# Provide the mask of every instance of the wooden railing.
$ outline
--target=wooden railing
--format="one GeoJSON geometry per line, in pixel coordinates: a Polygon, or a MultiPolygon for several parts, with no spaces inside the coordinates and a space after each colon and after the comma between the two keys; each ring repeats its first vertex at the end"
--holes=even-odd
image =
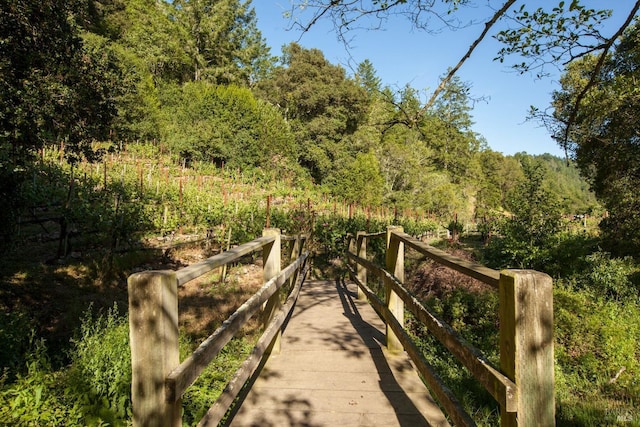
{"type": "Polygon", "coordinates": [[[355,266],[348,262],[351,277],[359,286],[358,298],[366,298],[387,324],[387,348],[392,351],[406,351],[411,358],[433,394],[456,426],[474,426],[475,422],[425,359],[403,326],[405,309],[424,325],[471,373],[501,406],[501,426],[551,426],[555,424],[552,279],[546,274],[529,270],[508,270],[498,271],[460,259],[428,245],[404,233],[402,227],[389,227],[387,232],[371,234],[360,232],[350,237],[347,257],[355,266]],[[494,367],[481,352],[470,344],[404,288],[404,255],[405,245],[435,261],[496,288],[499,292],[500,356],[500,367],[494,367]],[[385,237],[386,241],[385,268],[379,267],[367,259],[367,239],[385,237]],[[383,280],[385,300],[381,300],[367,284],[367,271],[374,274],[383,280]]]}
{"type": "Polygon", "coordinates": [[[288,238],[281,235],[279,229],[265,229],[262,237],[177,271],[151,271],[135,273],[128,278],[130,335],[132,366],[132,401],[134,426],[181,426],[181,398],[186,390],[198,377],[204,369],[252,316],[262,308],[264,331],[251,353],[198,425],[216,425],[222,419],[247,380],[254,372],[265,352],[279,353],[281,328],[294,304],[305,276],[308,252],[303,253],[304,237],[288,238]],[[243,304],[183,362],[179,362],[178,333],[178,287],[212,270],[223,266],[260,249],[262,250],[264,285],[243,304]],[[281,240],[288,241],[290,265],[281,270],[281,240]],[[288,281],[293,286],[283,306],[280,297],[280,288],[288,281]]]}

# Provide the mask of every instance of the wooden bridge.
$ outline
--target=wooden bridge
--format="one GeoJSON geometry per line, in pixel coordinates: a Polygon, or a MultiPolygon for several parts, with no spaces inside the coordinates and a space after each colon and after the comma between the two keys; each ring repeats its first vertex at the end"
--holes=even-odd
{"type": "Polygon", "coordinates": [[[385,348],[385,325],[366,301],[356,299],[357,289],[354,285],[339,281],[312,281],[306,282],[282,339],[282,352],[270,357],[230,425],[235,426],[431,426],[449,425],[441,411],[431,397],[405,353],[391,354],[385,348]]]}
{"type": "Polygon", "coordinates": [[[264,322],[264,333],[247,359],[198,425],[265,426],[426,426],[475,425],[474,421],[426,361],[403,327],[406,311],[422,323],[474,376],[501,405],[502,426],[554,425],[555,408],[553,376],[553,321],[551,279],[544,274],[522,270],[500,272],[453,257],[405,234],[400,227],[390,227],[385,233],[352,235],[347,253],[351,279],[305,280],[308,265],[302,237],[288,238],[273,229],[265,230],[263,237],[179,271],[148,272],[136,273],[129,278],[133,421],[135,426],[181,426],[181,396],[249,318],[260,311],[264,322]],[[483,355],[424,307],[403,287],[405,246],[463,273],[496,287],[500,295],[500,367],[493,367],[483,355]],[[265,284],[181,364],[178,359],[177,287],[192,279],[262,248],[265,284]],[[376,266],[367,255],[367,240],[385,237],[387,244],[385,267],[376,266]],[[384,297],[380,298],[369,286],[373,274],[384,284],[384,297]],[[290,243],[283,249],[290,265],[281,270],[281,242],[290,243]]]}

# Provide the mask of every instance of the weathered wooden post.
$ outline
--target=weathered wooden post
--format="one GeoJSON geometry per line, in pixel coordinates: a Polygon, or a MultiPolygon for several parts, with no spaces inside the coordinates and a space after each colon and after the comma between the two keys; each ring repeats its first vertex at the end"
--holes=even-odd
{"type": "MultiPolygon", "coordinates": [[[[356,255],[361,258],[366,259],[366,254],[367,240],[364,231],[358,231],[356,238],[356,255]]],[[[359,263],[356,263],[356,273],[357,277],[363,284],[367,285],[367,269],[359,263]]],[[[366,295],[358,285],[357,290],[357,297],[360,301],[366,299],[366,295]]]]}
{"type": "Polygon", "coordinates": [[[500,310],[500,369],[516,384],[518,399],[517,412],[508,413],[501,407],[501,426],[555,426],[554,358],[553,337],[553,299],[552,278],[546,274],[530,270],[505,270],[500,273],[499,288],[500,310]]]}
{"type": "MultiPolygon", "coordinates": [[[[399,226],[388,226],[386,240],[387,244],[386,257],[386,269],[398,279],[402,283],[404,283],[404,243],[394,236],[392,232],[403,232],[403,227],[399,226]]],[[[404,326],[404,303],[400,297],[392,290],[389,279],[385,279],[385,291],[386,301],[388,308],[402,326],[404,326]]],[[[388,324],[386,330],[388,351],[397,352],[403,351],[403,347],[399,340],[388,324]]]]}
{"type": "MultiPolygon", "coordinates": [[[[263,279],[265,283],[280,273],[281,269],[281,237],[280,230],[275,228],[265,228],[263,231],[263,236],[275,236],[274,242],[268,244],[263,247],[263,279]]],[[[279,292],[275,292],[265,304],[263,312],[263,323],[266,328],[281,306],[281,302],[279,292]]],[[[271,349],[271,353],[278,354],[280,351],[281,332],[278,333],[275,338],[271,349]]]]}
{"type": "Polygon", "coordinates": [[[181,426],[181,399],[174,403],[167,403],[165,395],[165,380],[169,373],[179,365],[177,280],[175,271],[151,271],[135,273],[128,278],[130,340],[132,367],[132,402],[134,426],[148,426],[177,427],[181,426]]]}
{"type": "MultiPolygon", "coordinates": [[[[288,263],[290,264],[294,262],[301,256],[302,248],[302,239],[299,233],[292,242],[290,252],[288,258],[289,259],[288,263]]],[[[291,277],[289,280],[289,289],[293,289],[297,281],[300,272],[299,268],[291,277]]]]}

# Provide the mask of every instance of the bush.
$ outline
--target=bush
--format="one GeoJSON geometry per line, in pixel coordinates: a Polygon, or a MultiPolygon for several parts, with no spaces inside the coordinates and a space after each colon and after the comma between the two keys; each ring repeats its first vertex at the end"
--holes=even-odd
{"type": "MultiPolygon", "coordinates": [[[[558,414],[558,425],[605,425],[616,424],[617,417],[612,408],[618,408],[626,414],[628,408],[640,408],[640,306],[631,302],[622,303],[595,297],[593,291],[584,290],[576,291],[560,284],[554,292],[556,383],[558,414]]],[[[640,422],[640,411],[626,415],[640,422]]]]}
{"type": "MultiPolygon", "coordinates": [[[[61,384],[64,384],[64,374],[52,371],[43,340],[31,341],[31,348],[26,357],[27,372],[23,374],[18,374],[16,380],[9,384],[5,384],[5,378],[0,379],[0,425],[22,426],[49,425],[81,426],[86,425],[88,420],[80,410],[78,406],[74,404],[61,384]]],[[[91,425],[103,425],[98,420],[91,425]]]]}
{"type": "Polygon", "coordinates": [[[32,321],[25,313],[17,312],[0,312],[0,341],[2,344],[0,347],[0,375],[5,374],[12,380],[22,367],[23,357],[29,348],[32,325],[32,321]]]}
{"type": "Polygon", "coordinates": [[[631,280],[632,276],[637,269],[633,260],[631,257],[619,258],[612,258],[610,253],[604,252],[596,252],[585,257],[588,266],[579,278],[579,286],[607,299],[618,301],[638,301],[638,285],[631,280]]]}
{"type": "Polygon", "coordinates": [[[122,423],[131,416],[131,399],[130,395],[131,379],[131,360],[129,342],[129,328],[127,316],[120,316],[116,305],[105,314],[94,317],[89,310],[83,320],[78,338],[71,340],[74,347],[70,354],[72,362],[69,372],[68,392],[74,396],[87,416],[95,417],[108,421],[110,425],[122,423]]]}

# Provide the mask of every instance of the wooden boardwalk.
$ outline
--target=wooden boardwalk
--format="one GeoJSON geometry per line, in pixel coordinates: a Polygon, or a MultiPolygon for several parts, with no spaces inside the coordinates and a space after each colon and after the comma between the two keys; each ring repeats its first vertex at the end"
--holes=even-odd
{"type": "Polygon", "coordinates": [[[283,334],[281,353],[270,357],[231,423],[234,427],[251,426],[342,426],[448,426],[446,419],[429,394],[405,353],[394,355],[388,353],[385,348],[384,325],[369,304],[355,299],[355,285],[328,281],[306,281],[291,318],[283,334]]]}

